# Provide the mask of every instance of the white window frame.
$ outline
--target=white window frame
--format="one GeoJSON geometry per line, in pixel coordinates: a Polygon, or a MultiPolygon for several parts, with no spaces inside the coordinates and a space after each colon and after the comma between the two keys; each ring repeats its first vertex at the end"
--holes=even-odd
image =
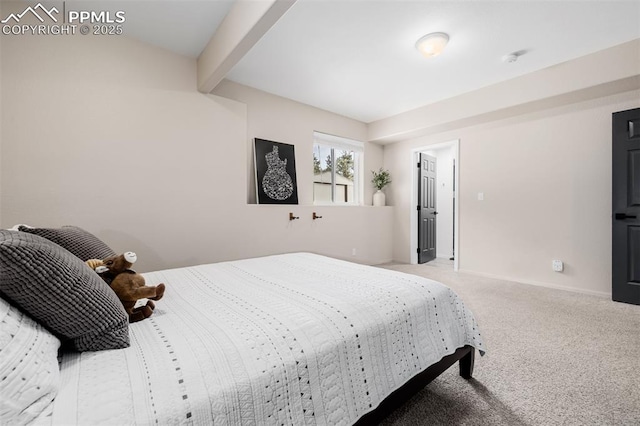
{"type": "Polygon", "coordinates": [[[324,133],[316,131],[313,132],[314,139],[313,144],[331,148],[332,164],[333,164],[331,180],[331,202],[316,201],[314,196],[314,205],[362,205],[363,201],[363,187],[364,177],[363,173],[364,165],[364,142],[324,133]],[[350,202],[339,202],[335,200],[336,188],[336,181],[335,177],[336,171],[336,157],[335,150],[346,150],[354,152],[354,199],[350,202]]]}

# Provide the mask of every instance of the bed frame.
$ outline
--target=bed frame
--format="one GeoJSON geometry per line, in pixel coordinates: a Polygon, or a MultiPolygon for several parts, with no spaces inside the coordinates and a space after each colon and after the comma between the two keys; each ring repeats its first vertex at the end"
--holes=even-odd
{"type": "Polygon", "coordinates": [[[376,425],[386,418],[391,412],[397,409],[423,388],[459,360],[460,376],[466,379],[471,379],[472,377],[475,359],[475,348],[468,345],[457,349],[454,353],[444,357],[438,362],[412,378],[408,382],[385,398],[375,410],[366,414],[355,423],[355,426],[376,425]]]}

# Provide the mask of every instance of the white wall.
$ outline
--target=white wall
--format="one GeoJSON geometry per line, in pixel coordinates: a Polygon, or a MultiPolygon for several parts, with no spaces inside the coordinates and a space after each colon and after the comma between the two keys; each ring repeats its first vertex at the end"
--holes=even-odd
{"type": "Polygon", "coordinates": [[[393,227],[395,260],[409,262],[410,256],[411,171],[406,165],[414,148],[460,139],[460,246],[456,253],[460,262],[460,270],[524,282],[559,287],[600,294],[610,294],[611,274],[611,113],[640,106],[640,92],[633,91],[469,127],[430,135],[385,146],[384,161],[395,179],[388,192],[388,197],[395,207],[393,227]],[[565,273],[554,273],[551,268],[552,258],[565,261],[565,273]],[[484,201],[477,201],[478,192],[484,192],[484,201]]]}
{"type": "MultiPolygon", "coordinates": [[[[196,89],[196,61],[123,37],[43,37],[2,37],[0,42],[2,98],[0,174],[1,228],[23,223],[39,226],[79,225],[100,236],[117,251],[133,250],[139,253],[138,271],[302,250],[311,251],[366,263],[382,263],[391,259],[391,208],[379,209],[368,207],[317,209],[324,217],[321,221],[312,221],[313,206],[267,206],[247,205],[248,172],[248,135],[253,132],[251,105],[217,96],[199,94],[196,89]],[[302,218],[289,223],[289,210],[302,218]],[[381,236],[372,232],[380,228],[381,236]],[[358,255],[350,256],[354,247],[358,255]]],[[[289,141],[291,133],[282,134],[277,128],[285,124],[296,125],[288,120],[302,110],[309,128],[332,131],[332,119],[345,124],[344,118],[292,103],[272,105],[273,131],[260,130],[263,137],[289,141]]],[[[309,200],[312,179],[298,188],[302,200],[309,200]]],[[[370,158],[375,165],[382,163],[382,149],[372,149],[370,158]]],[[[352,123],[340,125],[360,129],[362,124],[352,123]]],[[[299,183],[306,173],[300,169],[299,183]]],[[[360,137],[356,131],[345,136],[360,137]]],[[[305,153],[297,147],[297,157],[305,153]]]]}

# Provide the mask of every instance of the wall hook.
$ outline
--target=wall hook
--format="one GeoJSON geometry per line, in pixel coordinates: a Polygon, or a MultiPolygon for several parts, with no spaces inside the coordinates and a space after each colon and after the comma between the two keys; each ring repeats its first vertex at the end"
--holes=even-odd
{"type": "Polygon", "coordinates": [[[298,216],[294,216],[292,212],[290,212],[289,215],[289,219],[290,221],[295,220],[300,218],[298,216]]]}
{"type": "Polygon", "coordinates": [[[314,213],[313,211],[313,220],[320,219],[322,218],[322,216],[318,216],[315,211],[314,213]]]}

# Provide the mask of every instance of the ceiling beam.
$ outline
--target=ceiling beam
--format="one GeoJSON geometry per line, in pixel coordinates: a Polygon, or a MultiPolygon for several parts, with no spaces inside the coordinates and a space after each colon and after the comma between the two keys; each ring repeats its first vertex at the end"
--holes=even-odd
{"type": "Polygon", "coordinates": [[[238,0],[233,6],[199,57],[197,63],[198,90],[203,93],[209,93],[224,79],[226,75],[262,37],[286,12],[298,0],[238,0]]]}

